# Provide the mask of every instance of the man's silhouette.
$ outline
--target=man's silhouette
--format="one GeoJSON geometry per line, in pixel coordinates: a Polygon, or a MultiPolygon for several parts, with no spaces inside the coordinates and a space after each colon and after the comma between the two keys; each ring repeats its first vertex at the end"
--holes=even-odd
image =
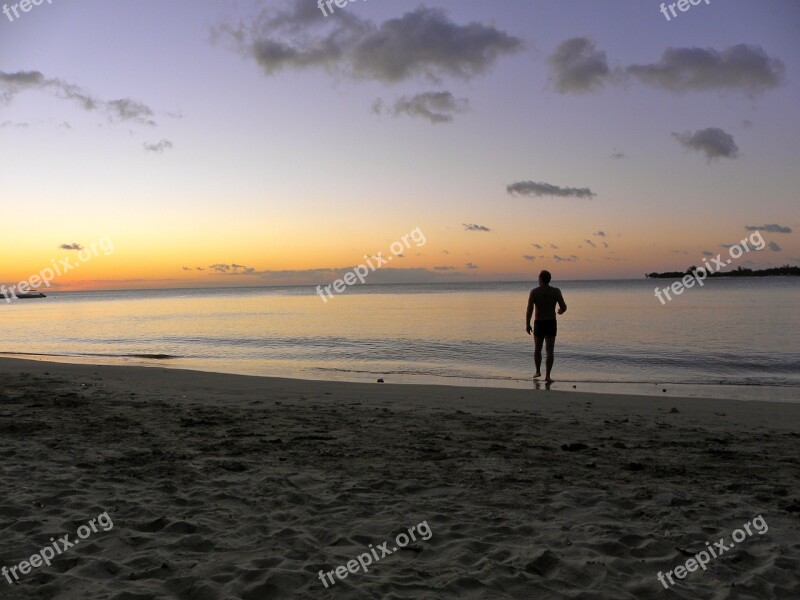
{"type": "Polygon", "coordinates": [[[526,331],[530,335],[533,330],[535,346],[534,356],[536,371],[534,378],[541,377],[542,346],[546,341],[546,382],[552,382],[551,372],[554,361],[554,353],[555,339],[557,334],[556,305],[559,307],[557,313],[562,314],[568,310],[560,289],[550,286],[551,274],[546,270],[542,270],[538,279],[539,287],[532,289],[529,298],[526,317],[526,331]],[[531,319],[535,309],[535,316],[533,329],[531,325],[531,319]]]}

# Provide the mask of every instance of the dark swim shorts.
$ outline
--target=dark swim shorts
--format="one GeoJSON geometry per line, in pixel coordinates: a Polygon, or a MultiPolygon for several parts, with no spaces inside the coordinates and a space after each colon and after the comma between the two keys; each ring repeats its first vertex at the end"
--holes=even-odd
{"type": "Polygon", "coordinates": [[[533,332],[534,336],[541,337],[555,337],[557,334],[557,320],[534,320],[533,332]]]}

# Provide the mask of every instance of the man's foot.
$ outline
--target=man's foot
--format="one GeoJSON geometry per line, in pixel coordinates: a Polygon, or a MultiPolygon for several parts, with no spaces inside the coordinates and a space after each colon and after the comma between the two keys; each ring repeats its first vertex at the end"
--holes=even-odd
{"type": "Polygon", "coordinates": [[[534,379],[536,379],[540,377],[541,377],[541,373],[537,371],[534,376],[534,379]]]}
{"type": "Polygon", "coordinates": [[[552,383],[555,381],[549,376],[547,376],[545,380],[546,383],[552,383]]]}

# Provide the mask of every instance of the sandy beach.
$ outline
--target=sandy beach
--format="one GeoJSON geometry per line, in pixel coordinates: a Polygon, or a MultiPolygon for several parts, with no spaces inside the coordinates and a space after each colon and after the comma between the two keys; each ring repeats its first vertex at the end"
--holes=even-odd
{"type": "Polygon", "coordinates": [[[0,448],[2,483],[0,564],[9,570],[64,535],[75,541],[80,527],[105,512],[114,528],[96,530],[46,564],[1,581],[2,597],[83,600],[327,598],[576,598],[797,599],[800,594],[800,460],[798,456],[800,404],[672,399],[530,390],[341,383],[248,377],[152,368],[93,366],[0,359],[0,448]],[[656,574],[669,571],[759,515],[768,527],[666,589],[656,574]],[[387,541],[388,553],[364,570],[335,570],[387,541]],[[425,522],[430,534],[394,551],[398,534],[425,522]]]}

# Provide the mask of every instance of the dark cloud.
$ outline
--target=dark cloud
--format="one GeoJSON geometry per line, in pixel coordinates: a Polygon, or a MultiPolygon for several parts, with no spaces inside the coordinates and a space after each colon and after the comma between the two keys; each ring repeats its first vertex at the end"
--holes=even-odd
{"type": "Polygon", "coordinates": [[[613,158],[617,160],[620,160],[628,158],[627,157],[624,153],[616,149],[615,149],[611,156],[613,158]]]}
{"type": "Polygon", "coordinates": [[[526,260],[531,262],[535,261],[536,257],[532,255],[523,255],[522,258],[526,260]]]}
{"type": "Polygon", "coordinates": [[[770,250],[774,252],[778,252],[782,251],[782,249],[776,242],[772,241],[770,241],[767,245],[767,246],[770,250]]]}
{"type": "Polygon", "coordinates": [[[78,251],[83,250],[83,246],[81,244],[72,242],[74,243],[65,243],[60,245],[59,248],[63,250],[78,251]]]}
{"type": "MultiPolygon", "coordinates": [[[[450,91],[420,93],[409,98],[404,96],[397,100],[391,110],[392,114],[396,116],[403,115],[425,119],[435,124],[452,122],[454,116],[467,110],[469,105],[468,99],[456,99],[450,91]]],[[[373,105],[373,112],[379,115],[382,110],[382,100],[378,99],[373,105]]]]}
{"type": "Polygon", "coordinates": [[[515,194],[540,197],[545,196],[566,197],[589,198],[597,195],[588,188],[561,187],[543,182],[521,181],[507,186],[507,192],[512,195],[515,194]]]}
{"type": "Polygon", "coordinates": [[[156,143],[149,143],[145,142],[143,145],[144,149],[148,152],[163,153],[163,150],[173,148],[173,143],[169,140],[163,139],[156,143]]]}
{"type": "Polygon", "coordinates": [[[531,245],[539,250],[543,249],[543,246],[539,244],[535,243],[531,245]]]}
{"type": "Polygon", "coordinates": [[[7,73],[0,70],[0,99],[5,103],[11,102],[16,95],[24,91],[32,90],[49,92],[59,98],[77,103],[82,108],[88,111],[99,111],[105,113],[110,121],[125,122],[132,122],[149,125],[155,125],[153,118],[154,114],[151,108],[140,102],[129,99],[122,99],[107,101],[94,98],[89,92],[74,84],[55,78],[48,78],[38,71],[21,71],[14,73],[7,73]]]}
{"type": "Polygon", "coordinates": [[[475,224],[468,224],[464,223],[463,225],[466,231],[473,231],[488,232],[492,230],[486,226],[475,224]]]}
{"type": "Polygon", "coordinates": [[[562,257],[558,255],[553,255],[553,259],[557,262],[576,262],[580,259],[576,256],[572,255],[568,257],[562,257]]]}
{"type": "Polygon", "coordinates": [[[783,226],[776,224],[764,224],[766,225],[758,226],[746,225],[745,229],[749,231],[762,231],[772,233],[778,233],[787,234],[792,233],[792,228],[783,226]]]}
{"type": "Polygon", "coordinates": [[[184,271],[192,271],[193,269],[191,267],[183,266],[182,269],[184,271]]]}
{"type": "Polygon", "coordinates": [[[268,76],[282,70],[319,69],[343,73],[355,78],[391,82],[397,82],[419,77],[435,81],[446,75],[467,79],[485,72],[499,57],[520,51],[524,45],[521,40],[493,27],[474,22],[463,25],[455,23],[440,9],[421,7],[379,24],[358,18],[352,13],[338,13],[335,19],[321,19],[314,2],[295,2],[280,11],[265,9],[252,25],[222,26],[216,30],[215,36],[224,35],[233,42],[237,50],[254,59],[268,76]]]}
{"type": "Polygon", "coordinates": [[[478,269],[479,267],[473,263],[471,262],[469,262],[464,266],[468,269],[478,269]]]}
{"type": "Polygon", "coordinates": [[[214,37],[224,36],[231,40],[238,51],[253,58],[268,76],[283,70],[316,69],[342,73],[358,79],[397,82],[419,77],[436,82],[445,75],[467,79],[485,72],[502,56],[522,51],[523,41],[493,27],[475,23],[461,25],[454,22],[440,9],[421,7],[379,24],[356,17],[353,13],[339,13],[334,20],[321,18],[314,2],[294,2],[279,10],[264,9],[252,25],[233,27],[225,25],[216,29],[214,37]]]}
{"type": "Polygon", "coordinates": [[[435,266],[434,269],[436,271],[451,271],[455,270],[455,267],[451,266],[435,266]]]}
{"type": "Polygon", "coordinates": [[[593,248],[596,248],[596,246],[591,240],[587,239],[585,239],[584,242],[588,245],[593,248]]]}
{"type": "Polygon", "coordinates": [[[709,251],[703,251],[702,254],[704,256],[715,256],[714,253],[713,253],[709,251]]]}
{"type": "Polygon", "coordinates": [[[694,132],[676,133],[672,134],[682,145],[688,149],[704,153],[709,161],[720,158],[729,158],[734,159],[739,156],[739,149],[731,135],[719,128],[711,127],[694,132]]]}
{"type": "Polygon", "coordinates": [[[597,50],[594,42],[587,37],[576,37],[565,40],[558,45],[549,59],[553,81],[558,92],[562,94],[573,93],[586,93],[602,87],[611,74],[605,52],[597,50]]]}
{"type": "Polygon", "coordinates": [[[606,237],[606,233],[602,230],[596,231],[593,235],[597,237],[606,237]]]}
{"type": "Polygon", "coordinates": [[[673,92],[724,90],[743,91],[754,94],[779,86],[785,79],[785,65],[779,60],[768,56],[761,47],[739,44],[729,47],[721,52],[710,48],[668,48],[657,63],[628,66],[627,72],[638,79],[643,83],[673,92]]]}

